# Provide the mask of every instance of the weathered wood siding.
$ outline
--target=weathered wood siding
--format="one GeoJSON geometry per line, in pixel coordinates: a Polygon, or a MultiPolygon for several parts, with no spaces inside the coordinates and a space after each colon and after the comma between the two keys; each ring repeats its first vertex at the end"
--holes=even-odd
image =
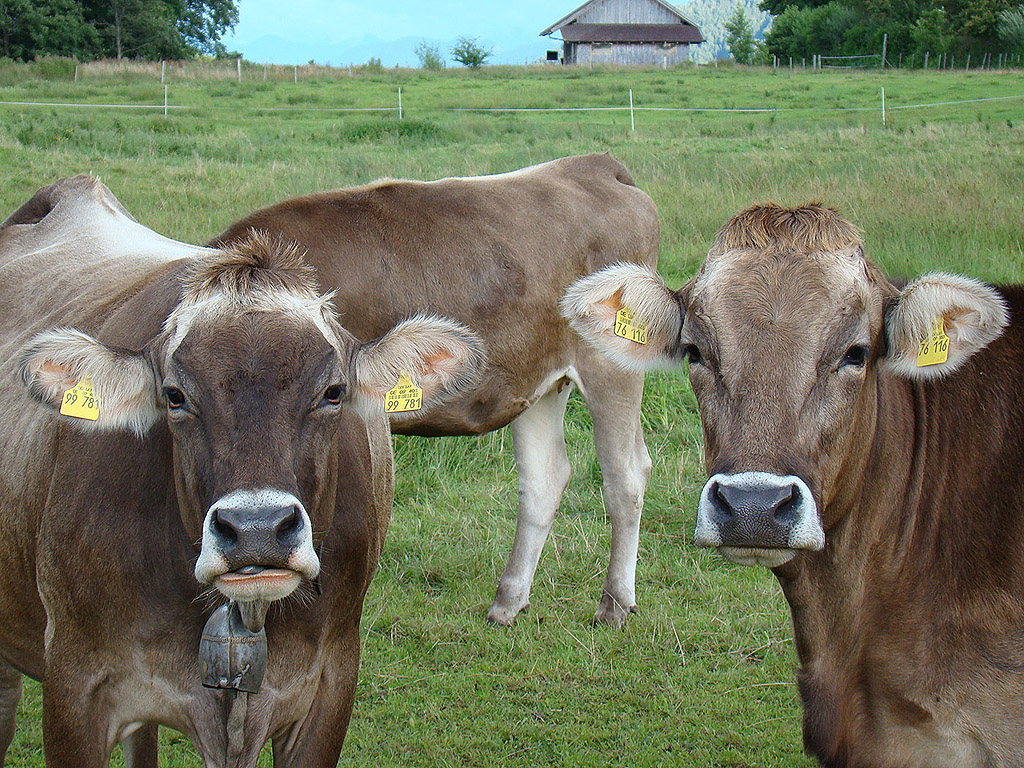
{"type": "Polygon", "coordinates": [[[630,43],[568,43],[564,46],[565,63],[587,66],[605,64],[618,65],[669,66],[689,60],[688,44],[669,45],[646,43],[642,44],[630,43]]]}
{"type": "Polygon", "coordinates": [[[585,14],[579,16],[578,23],[598,23],[617,24],[628,23],[633,24],[678,23],[678,17],[660,4],[646,0],[605,0],[588,9],[585,14]]]}

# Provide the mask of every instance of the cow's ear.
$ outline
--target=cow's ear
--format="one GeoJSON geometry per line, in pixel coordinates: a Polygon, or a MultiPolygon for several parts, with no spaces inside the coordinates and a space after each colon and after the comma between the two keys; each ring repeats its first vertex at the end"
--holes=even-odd
{"type": "Polygon", "coordinates": [[[434,406],[441,404],[476,384],[485,361],[484,343],[472,330],[450,319],[419,315],[401,322],[378,340],[361,346],[354,356],[354,375],[355,385],[352,395],[353,407],[364,415],[373,415],[384,411],[397,418],[414,417],[434,406]]]}
{"type": "Polygon", "coordinates": [[[656,274],[636,264],[616,264],[580,279],[571,284],[561,302],[561,312],[575,331],[587,342],[627,369],[643,371],[654,367],[675,366],[679,365],[678,348],[682,319],[681,307],[677,297],[656,274]]]}
{"type": "Polygon", "coordinates": [[[955,370],[971,356],[998,337],[1008,323],[1008,309],[996,289],[975,280],[950,274],[935,273],[920,277],[906,286],[886,312],[885,325],[887,348],[886,363],[890,370],[904,377],[923,379],[939,377],[955,370]]]}
{"type": "Polygon", "coordinates": [[[129,430],[140,436],[150,429],[161,413],[157,400],[155,374],[147,359],[141,354],[110,348],[88,335],[74,329],[57,329],[38,334],[23,351],[20,369],[22,379],[35,399],[61,411],[72,423],[84,429],[115,430],[129,430]]]}

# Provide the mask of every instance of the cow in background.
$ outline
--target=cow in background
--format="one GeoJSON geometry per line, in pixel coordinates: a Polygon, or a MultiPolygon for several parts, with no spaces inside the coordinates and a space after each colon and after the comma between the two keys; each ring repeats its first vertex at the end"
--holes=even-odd
{"type": "Polygon", "coordinates": [[[898,289],[865,256],[859,231],[831,210],[816,204],[794,209],[767,204],[739,213],[720,230],[700,271],[684,288],[672,293],[652,272],[631,265],[614,267],[575,283],[564,300],[563,311],[583,336],[632,369],[687,361],[703,425],[708,480],[697,505],[696,542],[737,563],[771,567],[792,610],[806,748],[827,768],[1005,768],[1024,766],[1024,292],[1020,286],[992,286],[948,274],[927,274],[898,289]],[[648,333],[643,348],[613,334],[614,315],[626,306],[648,333]]]}
{"type": "Polygon", "coordinates": [[[643,374],[619,369],[579,341],[559,315],[558,302],[571,281],[619,261],[656,268],[660,228],[654,203],[635,186],[627,169],[607,154],[564,158],[505,174],[424,182],[389,180],[287,200],[247,215],[208,243],[219,248],[262,230],[300,244],[352,333],[363,341],[379,336],[400,319],[422,311],[450,316],[473,329],[486,343],[488,362],[478,385],[432,413],[395,413],[390,424],[395,433],[422,435],[478,435],[511,424],[519,484],[519,506],[514,544],[487,619],[508,626],[527,605],[541,552],[571,473],[563,437],[563,415],[573,384],[579,388],[593,417],[595,446],[603,477],[604,499],[612,528],[610,560],[595,620],[619,626],[635,607],[635,572],[643,498],[651,464],[640,426],[643,374]]]}

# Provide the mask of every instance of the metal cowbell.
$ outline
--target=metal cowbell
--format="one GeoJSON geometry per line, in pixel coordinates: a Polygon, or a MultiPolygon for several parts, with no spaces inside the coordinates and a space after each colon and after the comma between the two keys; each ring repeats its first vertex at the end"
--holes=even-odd
{"type": "Polygon", "coordinates": [[[216,608],[204,627],[199,649],[199,657],[203,687],[242,691],[254,694],[259,692],[266,669],[267,657],[267,642],[265,628],[254,633],[245,626],[237,602],[216,608]]]}

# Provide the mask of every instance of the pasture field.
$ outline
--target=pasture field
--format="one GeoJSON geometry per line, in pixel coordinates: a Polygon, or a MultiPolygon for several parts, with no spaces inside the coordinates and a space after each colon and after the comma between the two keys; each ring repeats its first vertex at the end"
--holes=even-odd
{"type": "MultiPolygon", "coordinates": [[[[718,227],[739,208],[769,199],[791,204],[817,199],[836,207],[864,230],[868,253],[892,275],[910,276],[938,268],[996,281],[1024,281],[1024,74],[1019,72],[831,73],[695,68],[641,70],[495,69],[478,72],[359,71],[352,77],[328,73],[298,82],[260,80],[252,69],[243,81],[170,78],[169,103],[189,106],[164,117],[159,110],[0,105],[0,210],[5,217],[40,187],[66,175],[96,172],[141,222],[179,240],[202,242],[251,209],[297,194],[366,182],[382,176],[422,178],[502,172],[568,154],[609,151],[626,164],[659,207],[662,223],[661,271],[675,287],[693,274],[718,227]],[[786,108],[772,113],[640,111],[632,132],[628,112],[455,112],[454,107],[603,107],[627,104],[630,87],[638,107],[786,108]],[[393,106],[401,86],[405,114],[333,112],[329,109],[393,106]],[[998,100],[892,110],[894,106],[993,98],[998,100]],[[886,90],[888,128],[881,127],[880,88],[886,90]]],[[[637,579],[639,611],[622,631],[592,626],[610,539],[586,409],[574,395],[567,414],[567,441],[574,474],[538,570],[530,608],[510,630],[488,626],[483,620],[513,538],[516,499],[511,439],[505,430],[477,439],[396,438],[396,499],[393,525],[364,611],[362,672],[342,764],[352,766],[707,766],[805,768],[788,609],[770,572],[737,567],[691,545],[697,494],[703,483],[700,428],[690,387],[681,371],[648,376],[643,422],[654,465],[646,501],[637,579]]],[[[29,67],[0,67],[0,101],[163,104],[163,87],[149,73],[87,72],[78,80],[41,78],[29,67]]],[[[10,766],[42,766],[40,686],[27,684],[10,766]]],[[[163,732],[162,765],[200,765],[184,736],[163,732]]]]}

